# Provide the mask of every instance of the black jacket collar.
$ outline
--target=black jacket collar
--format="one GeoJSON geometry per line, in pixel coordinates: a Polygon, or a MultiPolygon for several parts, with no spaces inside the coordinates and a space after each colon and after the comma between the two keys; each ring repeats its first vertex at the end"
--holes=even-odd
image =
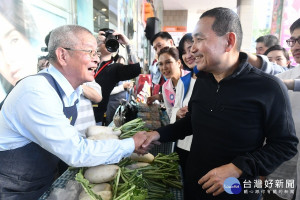
{"type": "MultiPolygon", "coordinates": [[[[238,60],[239,64],[235,71],[232,74],[222,80],[228,80],[236,77],[245,72],[250,70],[253,67],[247,62],[248,60],[248,55],[245,53],[241,52],[240,51],[238,60]]],[[[199,73],[197,73],[197,77],[199,78],[203,77],[212,77],[214,76],[210,73],[202,71],[199,71],[199,73]]]]}

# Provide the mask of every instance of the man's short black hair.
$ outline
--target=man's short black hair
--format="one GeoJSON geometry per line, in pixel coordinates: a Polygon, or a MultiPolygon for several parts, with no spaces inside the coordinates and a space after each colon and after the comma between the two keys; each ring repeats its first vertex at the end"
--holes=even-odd
{"type": "Polygon", "coordinates": [[[109,30],[114,31],[113,29],[106,28],[102,28],[98,30],[101,31],[105,32],[109,30]]]}
{"type": "Polygon", "coordinates": [[[167,32],[160,32],[156,33],[151,39],[150,42],[151,46],[153,46],[154,39],[155,40],[159,37],[163,38],[161,39],[167,39],[165,40],[171,39],[173,42],[175,44],[173,39],[171,35],[167,32]]]}
{"type": "Polygon", "coordinates": [[[229,32],[233,32],[236,34],[237,38],[236,43],[237,41],[237,50],[240,51],[243,35],[241,24],[238,15],[232,10],[228,8],[218,7],[213,9],[212,9],[205,12],[201,15],[200,19],[204,17],[212,17],[216,18],[212,26],[212,30],[219,36],[223,36],[227,33],[229,32]]]}
{"type": "Polygon", "coordinates": [[[45,43],[48,49],[48,47],[50,36],[52,31],[50,31],[46,36],[44,42],[45,40],[45,43]]]}
{"type": "Polygon", "coordinates": [[[261,42],[259,43],[264,43],[264,45],[268,48],[273,47],[271,46],[277,45],[279,44],[279,40],[276,36],[272,35],[266,35],[262,36],[259,36],[261,37],[257,38],[255,42],[257,43],[261,42]]]}
{"type": "Polygon", "coordinates": [[[297,29],[300,28],[300,18],[298,19],[291,25],[290,29],[290,33],[292,34],[296,28],[297,29]]]}
{"type": "Polygon", "coordinates": [[[48,60],[48,56],[40,56],[39,58],[38,56],[38,61],[43,60],[43,59],[48,60]]]}

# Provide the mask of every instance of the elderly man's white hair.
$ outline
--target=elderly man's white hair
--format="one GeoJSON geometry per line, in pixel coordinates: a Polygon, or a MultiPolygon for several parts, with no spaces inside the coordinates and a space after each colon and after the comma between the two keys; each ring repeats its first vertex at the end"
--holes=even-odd
{"type": "Polygon", "coordinates": [[[78,42],[79,42],[78,37],[80,34],[85,32],[90,34],[93,35],[91,31],[90,31],[84,27],[77,25],[64,25],[52,30],[50,37],[48,46],[49,58],[50,61],[56,61],[57,59],[55,52],[55,50],[59,47],[70,48],[74,48],[78,42]]]}

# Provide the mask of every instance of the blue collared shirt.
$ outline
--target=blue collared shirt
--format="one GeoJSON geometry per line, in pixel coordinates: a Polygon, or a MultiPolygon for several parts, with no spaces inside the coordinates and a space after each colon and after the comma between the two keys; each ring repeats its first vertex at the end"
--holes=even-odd
{"type": "MultiPolygon", "coordinates": [[[[70,123],[69,119],[66,118],[63,112],[63,104],[57,93],[54,89],[43,76],[31,76],[19,82],[7,98],[0,112],[0,151],[15,149],[24,146],[30,142],[34,142],[38,144],[43,148],[55,155],[71,166],[79,167],[84,166],[96,166],[102,164],[106,164],[117,163],[123,157],[129,156],[134,151],[134,142],[132,138],[121,140],[107,140],[97,141],[81,138],[78,132],[70,123]]],[[[65,106],[72,106],[79,97],[82,91],[81,86],[75,90],[64,76],[54,67],[50,66],[49,68],[43,71],[51,74],[60,86],[61,92],[65,106]]]]}

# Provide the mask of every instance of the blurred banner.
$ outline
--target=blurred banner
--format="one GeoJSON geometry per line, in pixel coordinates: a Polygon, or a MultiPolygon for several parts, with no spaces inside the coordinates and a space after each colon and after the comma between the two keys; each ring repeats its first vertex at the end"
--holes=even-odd
{"type": "Polygon", "coordinates": [[[18,80],[26,76],[37,73],[37,67],[38,57],[47,54],[47,52],[42,52],[41,47],[46,47],[44,40],[45,36],[53,29],[57,27],[71,22],[72,14],[71,4],[73,0],[64,0],[60,1],[54,0],[48,1],[24,0],[0,0],[0,22],[1,26],[0,33],[0,103],[11,90],[18,80]]]}

